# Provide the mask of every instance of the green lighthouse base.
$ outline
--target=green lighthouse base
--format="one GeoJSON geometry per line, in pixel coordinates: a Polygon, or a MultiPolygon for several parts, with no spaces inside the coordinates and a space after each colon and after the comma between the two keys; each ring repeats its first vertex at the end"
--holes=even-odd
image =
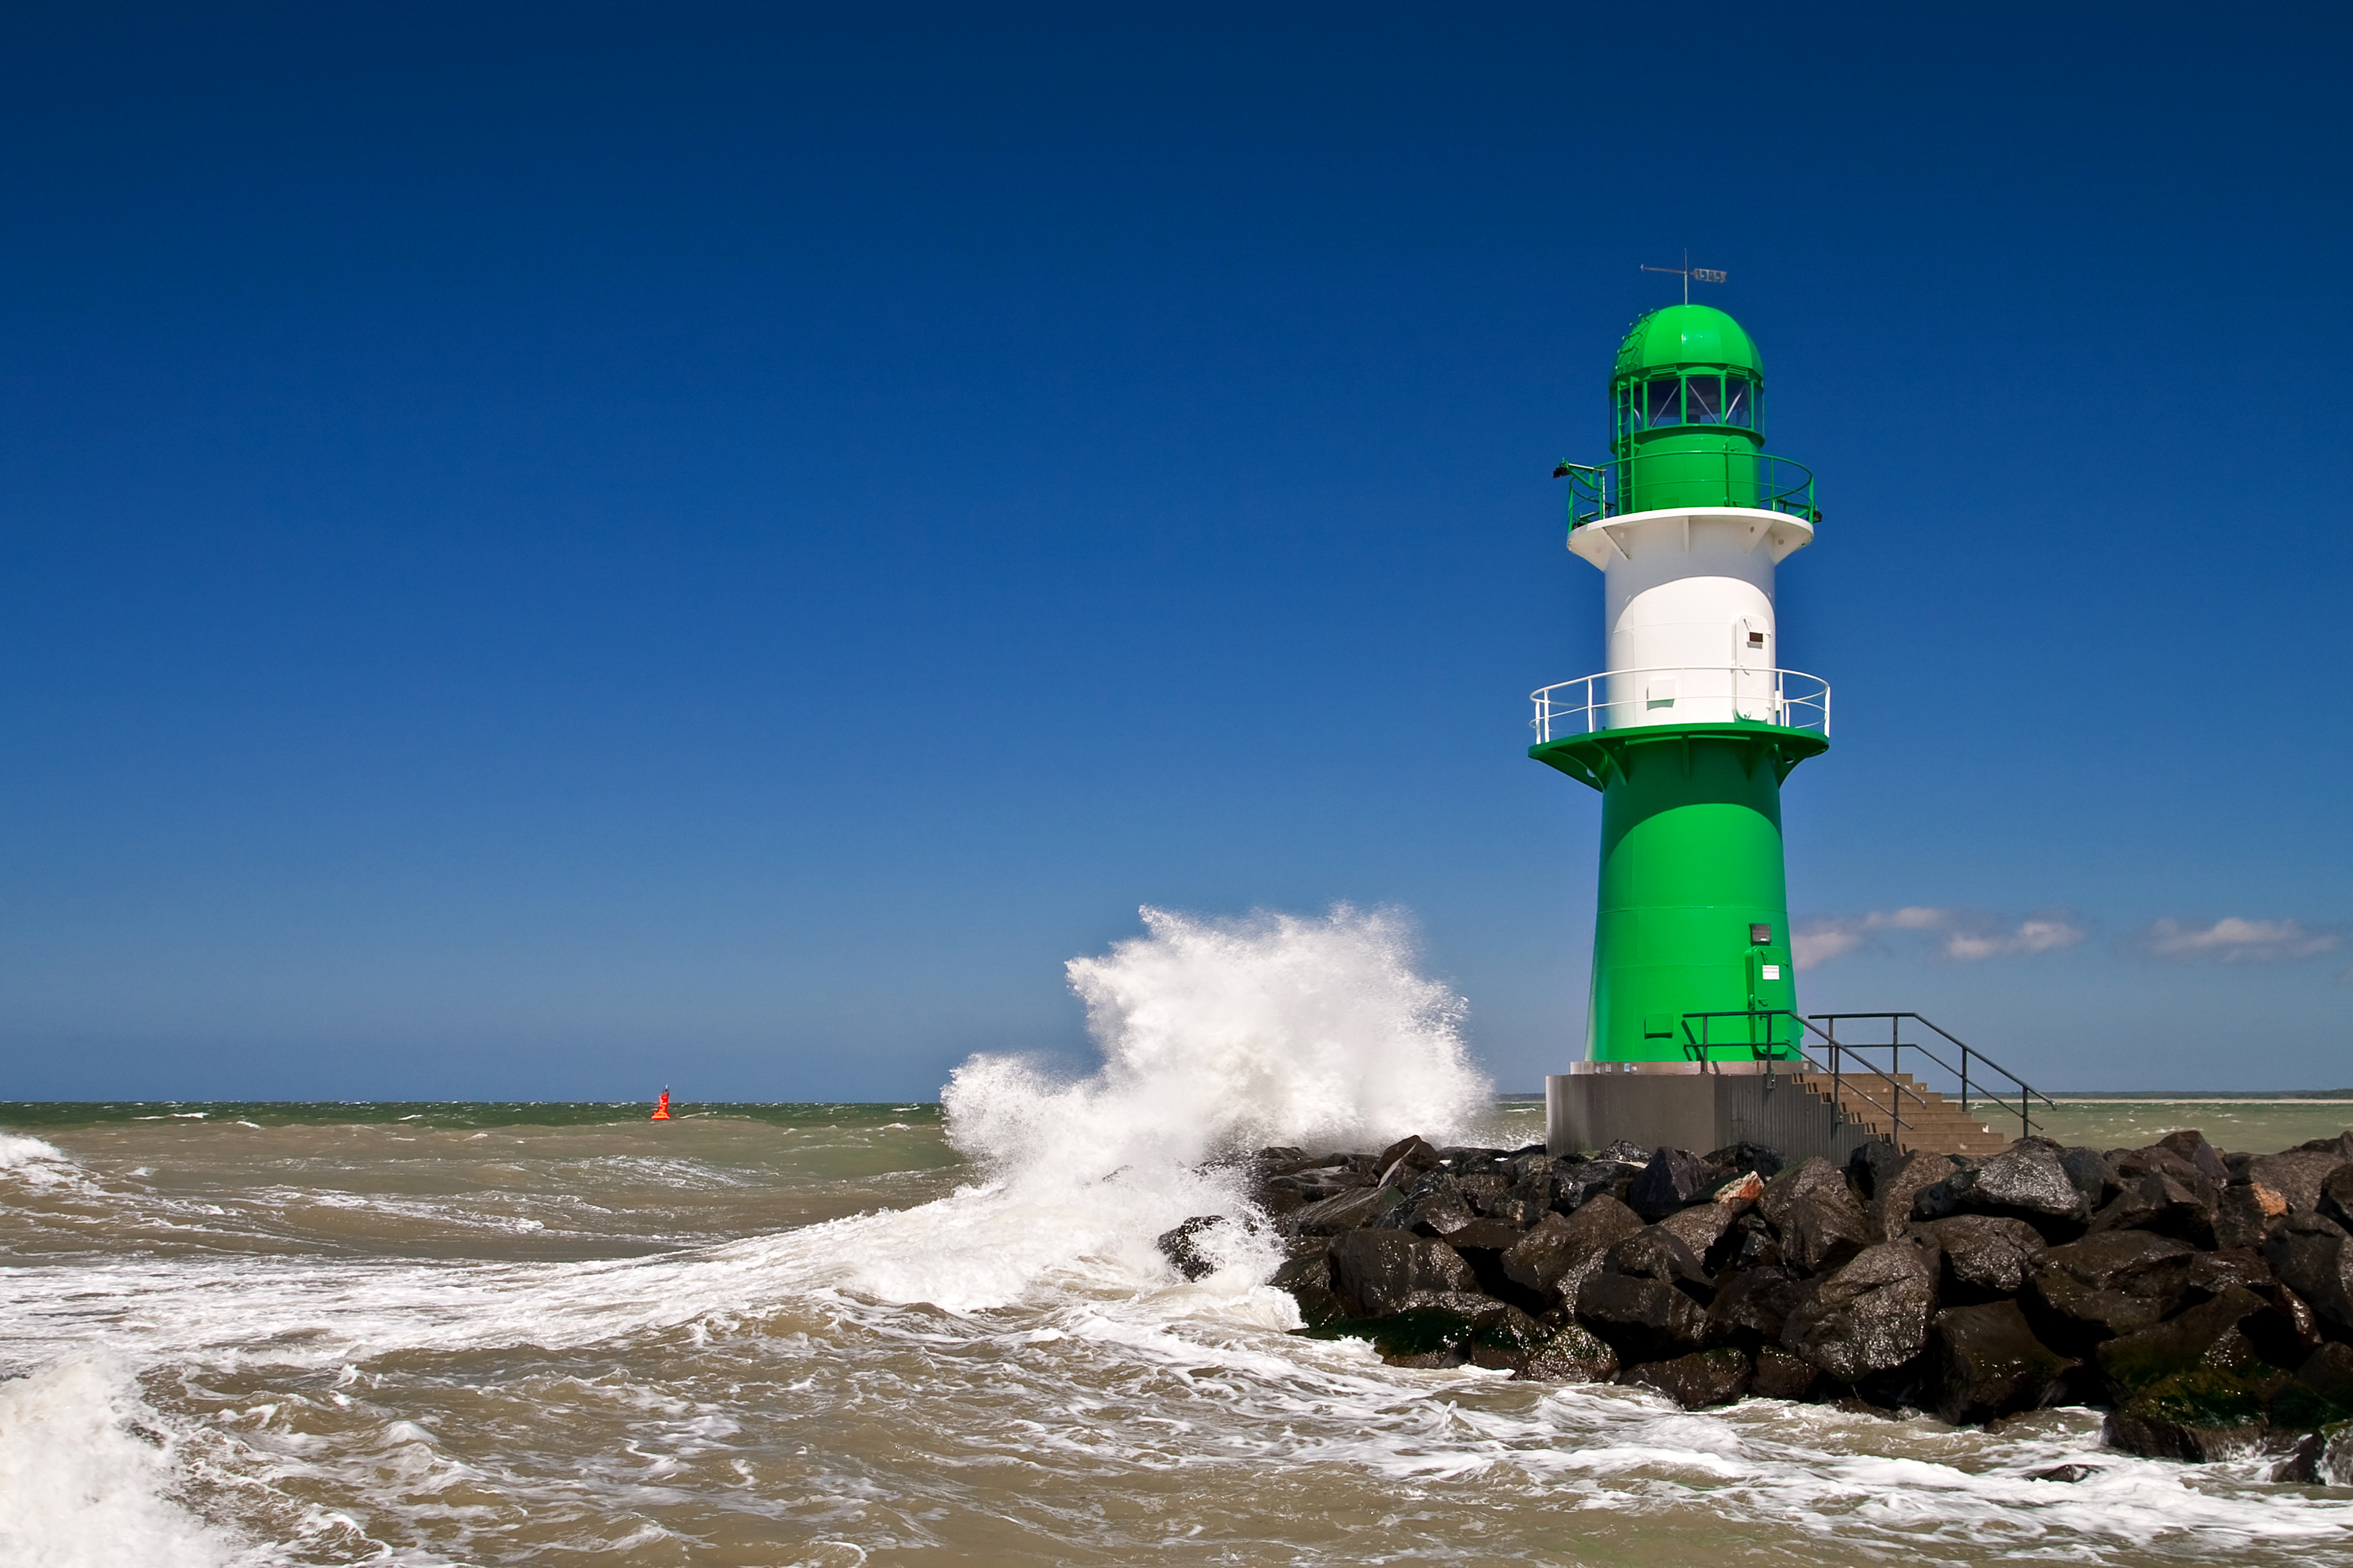
{"type": "Polygon", "coordinates": [[[1789,1042],[1759,1036],[1752,1020],[1694,1016],[1795,1011],[1796,997],[1788,934],[1778,786],[1796,763],[1828,750],[1828,739],[1817,730],[1734,721],[1641,725],[1600,730],[1538,743],[1528,754],[1603,794],[1603,822],[1588,1057],[1593,1063],[1754,1060],[1757,1054],[1782,1055],[1789,1042]]]}

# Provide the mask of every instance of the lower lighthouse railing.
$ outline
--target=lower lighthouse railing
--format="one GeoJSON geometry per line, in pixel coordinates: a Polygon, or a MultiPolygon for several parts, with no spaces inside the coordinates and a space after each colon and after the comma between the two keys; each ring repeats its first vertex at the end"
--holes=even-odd
{"type": "Polygon", "coordinates": [[[1802,671],[1735,665],[1731,666],[1678,666],[1605,671],[1541,689],[1531,694],[1535,710],[1531,722],[1540,743],[1577,735],[1662,723],[1706,722],[1761,723],[1829,735],[1831,688],[1826,680],[1802,671]]]}
{"type": "Polygon", "coordinates": [[[1850,1098],[1887,1120],[1889,1141],[1905,1146],[1906,1128],[1916,1130],[1933,1102],[1903,1072],[1903,1052],[1907,1051],[1958,1079],[1960,1109],[1969,1110],[1975,1067],[1975,1096],[2010,1113],[2012,1104],[1986,1081],[1989,1072],[2009,1081],[2023,1138],[2034,1135],[2031,1104],[2053,1105],[2048,1097],[1991,1059],[1917,1013],[1825,1014],[1805,1016],[1788,1009],[1744,1009],[1683,1014],[1683,1055],[1705,1068],[1721,1059],[1715,1052],[1740,1051],[1764,1065],[1769,1081],[1778,1067],[1802,1068],[1829,1081],[1832,1109],[1841,1121],[1856,1120],[1846,1108],[1850,1098]],[[1889,1025],[1889,1040],[1859,1042],[1836,1037],[1839,1022],[1883,1021],[1889,1025]],[[1925,1044],[1901,1038],[1905,1020],[1915,1021],[1939,1035],[1960,1058],[1957,1066],[1925,1044]],[[1742,1020],[1744,1039],[1715,1039],[1715,1020],[1742,1020]],[[1861,1053],[1887,1051],[1884,1068],[1861,1053]],[[1806,1048],[1810,1036],[1820,1057],[1806,1048]]]}

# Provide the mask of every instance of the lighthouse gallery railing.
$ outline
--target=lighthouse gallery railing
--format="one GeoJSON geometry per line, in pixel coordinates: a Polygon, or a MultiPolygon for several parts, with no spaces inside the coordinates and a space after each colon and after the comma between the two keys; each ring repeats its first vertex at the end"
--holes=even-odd
{"type": "Polygon", "coordinates": [[[1540,743],[1580,734],[1668,722],[1715,721],[1762,723],[1829,734],[1831,689],[1827,681],[1805,672],[1775,668],[1679,666],[1607,671],[1549,686],[1531,693],[1535,713],[1531,721],[1540,743]]]}
{"type": "Polygon", "coordinates": [[[1820,524],[1812,471],[1792,460],[1754,451],[1701,452],[1671,449],[1650,451],[1593,464],[1559,463],[1554,477],[1569,479],[1568,521],[1572,530],[1586,523],[1637,511],[1694,504],[1726,505],[1778,511],[1820,524]],[[1719,498],[1695,503],[1691,496],[1703,490],[1719,498]]]}

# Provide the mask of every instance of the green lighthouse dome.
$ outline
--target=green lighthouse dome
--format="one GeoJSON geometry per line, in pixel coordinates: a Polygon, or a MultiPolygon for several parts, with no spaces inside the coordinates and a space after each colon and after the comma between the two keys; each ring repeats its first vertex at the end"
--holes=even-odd
{"type": "Polygon", "coordinates": [[[1727,313],[1706,305],[1686,303],[1660,308],[1634,321],[1618,352],[1612,380],[1648,374],[1653,371],[1704,366],[1742,372],[1761,384],[1762,358],[1746,331],[1727,313]]]}

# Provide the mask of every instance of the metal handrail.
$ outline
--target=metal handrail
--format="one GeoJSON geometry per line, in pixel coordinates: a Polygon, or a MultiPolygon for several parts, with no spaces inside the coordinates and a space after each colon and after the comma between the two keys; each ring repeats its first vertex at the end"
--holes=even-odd
{"type": "Polygon", "coordinates": [[[1652,710],[1652,700],[1645,696],[1595,700],[1594,682],[1644,676],[1727,677],[1722,691],[1682,693],[1665,702],[1723,702],[1732,704],[1732,722],[1767,723],[1829,735],[1831,688],[1827,680],[1801,670],[1730,666],[1651,667],[1606,671],[1547,686],[1530,693],[1535,714],[1530,722],[1543,743],[1571,734],[1592,733],[1601,730],[1640,727],[1640,715],[1652,710]],[[1749,682],[1771,681],[1769,704],[1763,692],[1743,692],[1744,677],[1749,682]],[[1761,720],[1741,710],[1745,707],[1767,707],[1772,717],[1761,720]],[[1634,709],[1635,715],[1612,721],[1612,710],[1634,709]],[[1583,700],[1553,695],[1581,688],[1583,700]],[[1811,687],[1792,687],[1792,682],[1811,682],[1811,687]],[[1571,728],[1572,721],[1581,720],[1580,727],[1571,728]]]}
{"type": "MultiPolygon", "coordinates": [[[[2030,1115],[2032,1101],[2038,1100],[2055,1110],[2055,1102],[2014,1073],[1915,1011],[1896,1013],[1840,1013],[1810,1016],[1830,1025],[1824,1037],[1834,1038],[1838,1022],[1851,1020],[1884,1020],[1891,1026],[1889,1042],[1838,1042],[1846,1050],[1886,1048],[1890,1050],[1890,1073],[1899,1069],[1902,1049],[1912,1048],[1960,1080],[1959,1104],[1966,1112],[1970,1101],[1970,1064],[1973,1060],[2010,1081],[2020,1094],[2021,1137],[2033,1136],[2036,1125],[2030,1115]],[[1901,1022],[1911,1018],[1936,1032],[1959,1051],[1961,1059],[1957,1068],[1921,1042],[1901,1040],[1901,1022]]],[[[1980,1095],[2008,1113],[2010,1109],[2000,1093],[1988,1091],[1980,1095]]]]}
{"type": "Polygon", "coordinates": [[[1710,458],[1721,458],[1726,504],[1778,511],[1819,524],[1821,515],[1814,499],[1814,476],[1803,464],[1761,452],[1645,451],[1596,464],[1559,463],[1554,476],[1570,479],[1568,514],[1571,530],[1591,521],[1628,514],[1627,498],[1644,483],[1658,485],[1705,484],[1710,480],[1691,471],[1710,458]],[[1635,470],[1635,465],[1672,462],[1676,465],[1671,475],[1647,479],[1635,470]],[[1753,498],[1736,501],[1728,498],[1753,490],[1753,498]]]}
{"type": "Polygon", "coordinates": [[[1694,1012],[1682,1014],[1685,1056],[1708,1068],[1715,1059],[1705,1054],[1712,1048],[1747,1048],[1753,1059],[1765,1062],[1769,1084],[1775,1061],[1790,1059],[1772,1053],[1784,1049],[1818,1073],[1827,1074],[1831,1079],[1831,1108],[1841,1120],[1849,1120],[1843,1099],[1849,1093],[1889,1119],[1889,1140],[1901,1147],[1905,1124],[1899,1107],[1906,1094],[1924,1110],[1930,1109],[1927,1100],[1916,1089],[1902,1082],[1892,1069],[1883,1070],[1862,1058],[1860,1064],[1888,1084],[1891,1104],[1883,1105],[1861,1089],[1846,1087],[1841,1055],[1855,1048],[1789,1009],[1755,1009],[1694,1012]],[[1787,1016],[1804,1030],[1821,1037],[1831,1058],[1827,1067],[1805,1050],[1799,1035],[1788,1041],[1773,1041],[1769,1023],[1762,1049],[1754,1038],[1756,1020],[1787,1016]],[[1750,1021],[1751,1040],[1712,1044],[1708,1019],[1734,1016],[1750,1021]],[[1691,1020],[1701,1020],[1700,1038],[1692,1039],[1691,1020]]]}

